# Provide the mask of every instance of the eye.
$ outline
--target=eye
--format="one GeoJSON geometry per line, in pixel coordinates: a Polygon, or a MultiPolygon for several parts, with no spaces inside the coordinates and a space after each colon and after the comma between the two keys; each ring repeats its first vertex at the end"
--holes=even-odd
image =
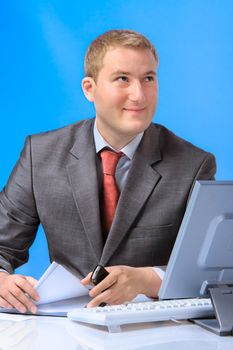
{"type": "Polygon", "coordinates": [[[124,82],[128,82],[129,80],[127,76],[120,76],[116,78],[117,81],[124,82]]]}
{"type": "Polygon", "coordinates": [[[146,76],[145,79],[145,81],[149,81],[150,82],[155,80],[155,77],[153,76],[146,76]]]}

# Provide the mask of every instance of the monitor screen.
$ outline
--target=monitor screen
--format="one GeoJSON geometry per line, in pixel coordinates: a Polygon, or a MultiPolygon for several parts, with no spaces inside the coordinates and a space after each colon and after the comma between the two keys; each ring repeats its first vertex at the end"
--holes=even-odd
{"type": "Polygon", "coordinates": [[[233,281],[233,181],[197,181],[195,185],[184,216],[166,271],[159,293],[159,299],[189,298],[201,296],[200,291],[202,285],[204,281],[223,282],[233,281]]]}

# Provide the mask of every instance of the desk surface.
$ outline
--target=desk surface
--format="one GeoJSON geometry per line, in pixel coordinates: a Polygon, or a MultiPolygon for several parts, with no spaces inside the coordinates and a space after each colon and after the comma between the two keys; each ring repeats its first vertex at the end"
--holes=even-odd
{"type": "Polygon", "coordinates": [[[0,314],[0,350],[54,350],[79,350],[83,349],[108,350],[120,349],[163,350],[181,350],[185,349],[196,350],[232,350],[233,346],[233,337],[220,337],[203,329],[198,326],[185,321],[180,323],[170,322],[159,322],[147,324],[124,326],[121,333],[110,334],[105,328],[101,327],[87,326],[70,321],[66,318],[39,316],[28,316],[0,314]]]}

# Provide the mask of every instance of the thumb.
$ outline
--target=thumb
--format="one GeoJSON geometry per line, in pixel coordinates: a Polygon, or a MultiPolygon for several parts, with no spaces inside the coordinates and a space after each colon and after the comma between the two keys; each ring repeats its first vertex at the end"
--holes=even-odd
{"type": "Polygon", "coordinates": [[[91,279],[92,272],[89,272],[91,273],[87,273],[89,274],[80,281],[83,285],[85,285],[92,283],[91,282],[90,278],[91,279]]]}

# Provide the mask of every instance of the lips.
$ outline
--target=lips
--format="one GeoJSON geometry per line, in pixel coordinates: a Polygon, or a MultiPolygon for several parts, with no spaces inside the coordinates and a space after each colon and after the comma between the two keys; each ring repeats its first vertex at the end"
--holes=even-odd
{"type": "Polygon", "coordinates": [[[146,107],[137,108],[139,107],[131,107],[127,108],[123,108],[124,110],[132,112],[140,112],[146,109],[144,108],[146,107]]]}

